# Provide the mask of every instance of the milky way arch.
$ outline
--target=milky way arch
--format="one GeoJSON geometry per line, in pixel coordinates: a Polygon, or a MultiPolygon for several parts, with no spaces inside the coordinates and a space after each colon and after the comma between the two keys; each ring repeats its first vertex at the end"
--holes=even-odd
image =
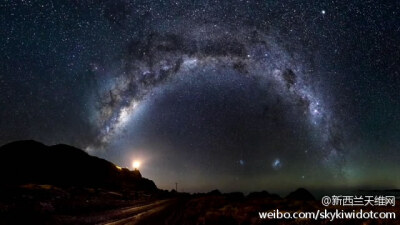
{"type": "Polygon", "coordinates": [[[300,120],[308,124],[310,130],[317,134],[320,145],[318,152],[322,157],[322,162],[329,166],[341,164],[343,157],[342,143],[337,123],[328,104],[324,100],[310,77],[313,73],[311,69],[307,69],[307,64],[302,56],[291,50],[280,37],[278,33],[265,28],[243,26],[239,28],[215,23],[208,23],[200,24],[185,22],[186,26],[182,25],[169,25],[161,24],[153,30],[157,31],[144,33],[141,38],[130,41],[127,47],[127,53],[122,58],[120,67],[106,70],[114,76],[101,87],[94,123],[99,131],[96,141],[87,149],[94,149],[104,147],[123,131],[126,125],[134,115],[137,108],[155,88],[164,85],[171,85],[173,78],[204,71],[232,70],[241,75],[260,80],[271,85],[278,96],[293,109],[298,110],[301,114],[300,120]],[[189,28],[187,24],[193,24],[189,28]]]}

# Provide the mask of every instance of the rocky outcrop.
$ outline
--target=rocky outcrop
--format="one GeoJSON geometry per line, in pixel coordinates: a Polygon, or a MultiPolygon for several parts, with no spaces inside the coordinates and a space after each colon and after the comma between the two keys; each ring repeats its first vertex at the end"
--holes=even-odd
{"type": "Polygon", "coordinates": [[[18,141],[0,147],[0,185],[17,185],[30,183],[43,184],[49,184],[63,186],[93,187],[120,190],[125,189],[151,191],[156,191],[157,188],[153,181],[143,178],[138,170],[131,171],[127,169],[116,167],[113,163],[97,157],[92,156],[77,148],[71,146],[60,144],[62,145],[47,146],[41,143],[34,141],[18,141]]]}

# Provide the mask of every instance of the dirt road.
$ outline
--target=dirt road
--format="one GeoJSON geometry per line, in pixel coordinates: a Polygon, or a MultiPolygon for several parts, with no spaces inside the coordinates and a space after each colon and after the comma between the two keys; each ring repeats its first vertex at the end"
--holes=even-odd
{"type": "Polygon", "coordinates": [[[128,208],[121,209],[118,216],[112,220],[105,222],[99,224],[103,225],[136,225],[149,224],[147,225],[155,224],[166,225],[179,224],[183,213],[185,200],[181,199],[172,199],[168,200],[163,200],[155,202],[150,204],[128,208]]]}

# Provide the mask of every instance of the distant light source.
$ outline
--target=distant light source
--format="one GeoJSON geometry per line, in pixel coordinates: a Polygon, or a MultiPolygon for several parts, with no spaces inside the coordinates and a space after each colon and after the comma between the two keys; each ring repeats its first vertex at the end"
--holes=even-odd
{"type": "Polygon", "coordinates": [[[115,167],[119,170],[122,170],[122,168],[118,166],[115,167]]]}
{"type": "Polygon", "coordinates": [[[136,160],[132,162],[132,166],[134,169],[138,169],[140,167],[141,163],[142,162],[136,160]]]}

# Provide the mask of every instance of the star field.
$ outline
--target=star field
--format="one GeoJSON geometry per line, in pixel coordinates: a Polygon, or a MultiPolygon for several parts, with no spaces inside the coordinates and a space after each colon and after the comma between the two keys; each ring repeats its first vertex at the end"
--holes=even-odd
{"type": "Polygon", "coordinates": [[[35,139],[49,144],[64,143],[73,145],[120,165],[130,167],[132,159],[142,159],[141,171],[144,175],[154,180],[159,187],[171,189],[176,181],[188,191],[205,191],[216,188],[227,191],[248,191],[264,189],[280,192],[303,186],[311,189],[372,186],[399,188],[400,176],[394,177],[391,171],[399,170],[400,150],[400,65],[400,4],[395,2],[343,1],[143,1],[136,0],[35,1],[20,0],[0,2],[1,15],[0,130],[0,144],[21,139],[35,139]]]}

